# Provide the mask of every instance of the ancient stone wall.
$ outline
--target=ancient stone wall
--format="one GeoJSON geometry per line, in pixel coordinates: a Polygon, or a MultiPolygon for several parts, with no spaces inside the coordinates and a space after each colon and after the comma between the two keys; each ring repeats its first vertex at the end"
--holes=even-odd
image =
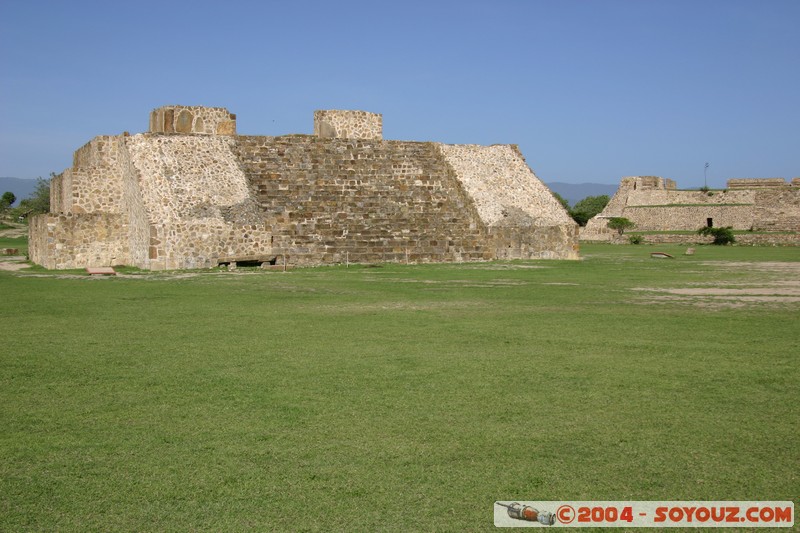
{"type": "Polygon", "coordinates": [[[214,266],[220,257],[269,254],[272,233],[265,233],[264,221],[250,192],[248,182],[231,150],[234,138],[223,136],[168,135],[140,134],[135,136],[98,137],[76,152],[73,166],[56,179],[51,191],[57,197],[58,215],[69,215],[50,222],[49,241],[34,237],[32,247],[39,263],[64,268],[103,265],[110,261],[153,269],[192,268],[214,266]],[[98,213],[121,216],[116,218],[88,217],[98,213]]]}
{"type": "Polygon", "coordinates": [[[55,213],[68,212],[71,204],[71,182],[72,178],[71,173],[71,169],[67,169],[58,175],[52,177],[50,181],[50,212],[55,213]]]}
{"type": "MultiPolygon", "coordinates": [[[[606,228],[608,219],[612,217],[624,217],[635,223],[635,231],[692,231],[708,225],[744,230],[787,232],[800,232],[800,188],[789,186],[784,179],[745,179],[729,180],[729,185],[735,185],[730,190],[718,191],[683,190],[670,189],[649,177],[645,180],[637,177],[623,178],[618,190],[602,213],[590,220],[581,231],[581,240],[612,241],[616,233],[606,228]]],[[[792,241],[791,237],[776,236],[778,240],[792,241]]]]}
{"type": "Polygon", "coordinates": [[[263,212],[272,215],[271,226],[274,237],[274,253],[291,254],[293,263],[307,264],[346,261],[453,261],[504,258],[577,258],[577,228],[543,184],[534,176],[514,146],[470,147],[463,153],[434,143],[364,140],[329,140],[297,135],[274,138],[260,137],[239,137],[239,157],[254,187],[263,212]],[[491,201],[491,193],[499,194],[500,200],[491,201]]]}
{"type": "Polygon", "coordinates": [[[38,217],[31,224],[30,250],[34,260],[53,269],[126,264],[152,269],[202,268],[229,261],[264,260],[285,255],[289,264],[306,265],[336,262],[406,262],[483,260],[495,258],[577,258],[576,225],[528,167],[515,146],[447,147],[433,143],[380,140],[381,116],[365,112],[321,111],[314,116],[317,135],[262,137],[219,135],[220,131],[235,131],[235,117],[223,109],[168,106],[151,113],[151,133],[97,137],[76,152],[73,167],[54,179],[51,190],[53,215],[38,217]]]}
{"type": "Polygon", "coordinates": [[[474,203],[481,219],[489,230],[490,245],[498,259],[549,258],[574,259],[578,257],[577,226],[562,206],[543,183],[536,177],[515,145],[448,145],[438,144],[439,149],[474,203]]]}
{"type": "Polygon", "coordinates": [[[747,188],[745,189],[762,188],[767,188],[787,186],[788,184],[784,178],[735,178],[727,180],[727,188],[732,189],[747,188]]]}
{"type": "Polygon", "coordinates": [[[496,259],[579,259],[579,253],[578,239],[579,235],[579,229],[577,224],[565,224],[563,225],[522,227],[516,226],[494,226],[489,228],[490,243],[496,259]]]}
{"type": "Polygon", "coordinates": [[[382,139],[382,115],[363,111],[339,110],[316,110],[314,114],[314,135],[325,138],[348,138],[353,139],[376,140],[382,139]]]}
{"type": "Polygon", "coordinates": [[[222,260],[235,261],[251,260],[256,261],[263,261],[272,256],[271,234],[266,230],[263,222],[249,225],[228,223],[224,220],[212,218],[193,218],[186,220],[151,224],[148,268],[154,270],[204,268],[215,266],[222,260]]]}
{"type": "Polygon", "coordinates": [[[159,135],[142,134],[127,138],[131,163],[138,173],[138,185],[143,209],[148,219],[149,231],[147,260],[151,269],[193,268],[215,266],[219,257],[267,254],[270,249],[271,234],[266,232],[263,220],[251,195],[248,182],[232,149],[236,141],[231,136],[159,135]]]}
{"type": "Polygon", "coordinates": [[[700,206],[729,205],[733,204],[742,205],[752,205],[755,200],[755,191],[751,190],[711,191],[705,192],[697,190],[628,190],[625,204],[627,208],[645,206],[666,206],[681,205],[700,206]]]}
{"type": "Polygon", "coordinates": [[[627,187],[633,190],[671,190],[676,189],[676,181],[656,176],[631,176],[622,179],[621,186],[627,187]]]}
{"type": "MultiPolygon", "coordinates": [[[[800,234],[754,233],[737,233],[735,236],[735,242],[740,245],[779,246],[796,246],[800,245],[800,234]]],[[[690,235],[674,234],[647,234],[642,236],[644,243],[651,244],[709,244],[713,241],[713,237],[700,235],[694,233],[690,235]]],[[[627,243],[627,235],[617,242],[627,243]]]]}
{"type": "Polygon", "coordinates": [[[76,268],[87,266],[134,264],[130,257],[131,247],[128,237],[129,221],[126,215],[127,203],[123,198],[123,188],[127,176],[122,159],[125,155],[124,136],[98,136],[76,151],[73,158],[73,166],[51,180],[50,214],[31,219],[29,250],[32,260],[49,268],[76,268]]]}
{"type": "Polygon", "coordinates": [[[224,108],[195,106],[183,106],[175,105],[157,108],[151,112],[149,132],[154,133],[165,133],[219,135],[236,135],[236,116],[224,108]]]}
{"type": "Polygon", "coordinates": [[[71,269],[89,266],[109,266],[129,264],[129,247],[125,216],[118,214],[97,213],[81,214],[62,213],[39,215],[31,218],[29,230],[29,254],[32,261],[50,269],[71,269]]]}
{"type": "Polygon", "coordinates": [[[75,152],[71,172],[67,175],[71,176],[71,198],[67,199],[63,212],[80,213],[121,213],[123,209],[122,202],[122,183],[123,177],[119,162],[124,136],[98,136],[75,152]]]}
{"type": "Polygon", "coordinates": [[[498,225],[515,211],[530,217],[532,226],[547,226],[567,224],[574,224],[572,220],[547,187],[537,178],[528,166],[516,146],[510,145],[481,146],[477,145],[447,145],[438,145],[447,162],[453,167],[457,176],[472,198],[483,221],[490,226],[498,225]]]}
{"type": "Polygon", "coordinates": [[[221,209],[245,202],[250,197],[247,180],[231,149],[235,141],[232,137],[215,136],[163,135],[138,134],[129,138],[127,143],[131,161],[140,174],[140,184],[146,209],[154,220],[164,222],[206,215],[210,213],[219,214],[221,209]]]}
{"type": "Polygon", "coordinates": [[[320,139],[312,136],[240,137],[238,145],[240,159],[253,186],[262,210],[269,215],[274,237],[275,253],[291,255],[291,263],[306,264],[337,262],[448,261],[489,259],[493,255],[486,247],[486,230],[471,201],[460,186],[433,143],[343,139],[320,139]]]}
{"type": "Polygon", "coordinates": [[[98,136],[76,151],[73,158],[73,166],[51,180],[50,210],[54,213],[90,213],[94,212],[119,213],[122,209],[122,172],[119,165],[120,148],[123,136],[98,136]]]}
{"type": "Polygon", "coordinates": [[[648,207],[630,206],[624,210],[624,217],[634,222],[636,231],[649,231],[678,230],[696,230],[708,224],[708,219],[712,219],[711,225],[718,227],[732,227],[736,229],[749,229],[753,222],[753,205],[715,205],[709,204],[700,206],[686,206],[672,205],[648,207]]]}
{"type": "Polygon", "coordinates": [[[800,232],[800,187],[781,187],[770,189],[762,189],[755,191],[752,229],[763,231],[776,231],[783,232],[787,231],[800,232]]]}
{"type": "Polygon", "coordinates": [[[127,264],[143,268],[150,268],[149,255],[150,223],[147,210],[143,200],[143,191],[140,182],[140,173],[132,163],[128,142],[135,142],[135,138],[125,137],[125,150],[120,150],[119,167],[122,177],[122,201],[124,212],[128,222],[128,230],[129,256],[127,264]]]}

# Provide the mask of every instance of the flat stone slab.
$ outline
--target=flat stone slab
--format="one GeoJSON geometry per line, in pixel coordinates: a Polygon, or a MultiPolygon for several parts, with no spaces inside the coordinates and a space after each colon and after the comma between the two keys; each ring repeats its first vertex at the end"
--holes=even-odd
{"type": "Polygon", "coordinates": [[[667,253],[661,252],[653,252],[650,254],[651,258],[673,258],[673,256],[667,253]]]}
{"type": "Polygon", "coordinates": [[[86,270],[89,275],[117,275],[116,271],[111,267],[86,267],[86,270]]]}

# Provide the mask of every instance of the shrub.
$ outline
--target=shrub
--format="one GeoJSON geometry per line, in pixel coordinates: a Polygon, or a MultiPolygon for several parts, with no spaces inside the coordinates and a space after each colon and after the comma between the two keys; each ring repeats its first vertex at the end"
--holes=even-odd
{"type": "Polygon", "coordinates": [[[568,201],[561,196],[561,195],[554,191],[551,191],[552,194],[561,205],[569,212],[570,209],[568,201]]]}
{"type": "Polygon", "coordinates": [[[717,245],[723,245],[735,243],[735,238],[732,231],[732,227],[703,227],[697,231],[699,235],[712,236],[713,240],[712,244],[717,245]]]}
{"type": "Polygon", "coordinates": [[[600,195],[598,196],[589,196],[577,202],[569,211],[570,216],[581,226],[585,226],[590,219],[602,212],[610,200],[609,195],[600,195]]]}
{"type": "Polygon", "coordinates": [[[4,210],[8,208],[15,202],[17,198],[13,192],[8,191],[4,193],[0,199],[0,210],[4,210]]]}
{"type": "Polygon", "coordinates": [[[644,242],[644,238],[640,235],[630,235],[628,239],[630,243],[636,245],[641,244],[644,242]]]}
{"type": "MultiPolygon", "coordinates": [[[[15,217],[26,217],[37,214],[48,213],[50,206],[50,179],[45,180],[40,177],[37,181],[34,191],[27,198],[23,199],[19,202],[18,206],[11,210],[11,214],[15,217]]],[[[56,175],[51,172],[51,178],[56,175]]]]}
{"type": "Polygon", "coordinates": [[[624,217],[612,217],[608,219],[607,227],[617,231],[619,235],[622,235],[626,229],[629,229],[635,227],[634,223],[628,219],[624,217]]]}

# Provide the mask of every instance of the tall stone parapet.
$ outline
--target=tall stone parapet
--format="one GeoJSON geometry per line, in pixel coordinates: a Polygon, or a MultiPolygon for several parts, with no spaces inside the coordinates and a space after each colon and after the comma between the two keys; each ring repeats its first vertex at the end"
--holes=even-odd
{"type": "Polygon", "coordinates": [[[743,189],[766,188],[783,187],[791,185],[784,178],[780,177],[781,178],[733,178],[727,180],[727,189],[743,189]]]}
{"type": "Polygon", "coordinates": [[[323,138],[338,138],[372,140],[382,140],[382,115],[359,110],[316,110],[314,114],[314,135],[323,138]]]}
{"type": "Polygon", "coordinates": [[[150,115],[149,133],[227,135],[236,135],[236,115],[231,113],[227,109],[218,107],[188,106],[172,105],[154,109],[150,115]]]}
{"type": "Polygon", "coordinates": [[[671,179],[664,178],[657,176],[632,176],[622,178],[620,187],[627,187],[633,190],[676,190],[676,182],[671,179]]]}

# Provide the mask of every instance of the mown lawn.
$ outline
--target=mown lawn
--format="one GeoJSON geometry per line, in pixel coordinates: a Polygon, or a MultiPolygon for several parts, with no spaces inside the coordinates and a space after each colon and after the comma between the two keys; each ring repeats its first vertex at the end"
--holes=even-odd
{"type": "Polygon", "coordinates": [[[492,530],[494,500],[794,500],[800,492],[800,382],[798,301],[786,296],[763,302],[693,297],[662,298],[656,289],[698,287],[797,287],[798,248],[697,247],[695,256],[681,256],[685,246],[583,246],[584,260],[450,265],[330,267],[279,272],[195,272],[190,275],[135,273],[111,279],[49,272],[0,272],[0,370],[0,531],[163,531],[182,530],[455,531],[492,530]],[[653,250],[672,252],[674,260],[649,259],[653,250]]]}
{"type": "Polygon", "coordinates": [[[20,255],[26,255],[28,246],[27,241],[27,237],[0,237],[0,250],[4,248],[14,248],[18,249],[20,255]]]}

